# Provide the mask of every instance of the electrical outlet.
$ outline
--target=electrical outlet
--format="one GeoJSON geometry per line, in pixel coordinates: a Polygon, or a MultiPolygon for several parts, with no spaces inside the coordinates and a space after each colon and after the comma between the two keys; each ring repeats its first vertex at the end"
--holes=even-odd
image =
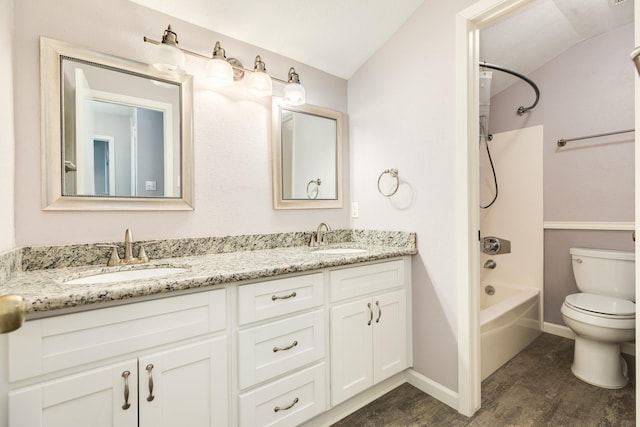
{"type": "Polygon", "coordinates": [[[145,190],[148,191],[156,191],[156,181],[145,181],[145,190]]]}
{"type": "Polygon", "coordinates": [[[358,202],[352,202],[351,207],[351,217],[354,218],[358,218],[359,216],[359,206],[358,202]]]}

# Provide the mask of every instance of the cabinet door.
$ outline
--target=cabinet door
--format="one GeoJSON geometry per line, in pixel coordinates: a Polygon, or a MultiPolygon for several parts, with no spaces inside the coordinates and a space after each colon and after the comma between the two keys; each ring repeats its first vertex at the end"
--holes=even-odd
{"type": "Polygon", "coordinates": [[[134,360],[61,378],[56,380],[9,392],[9,426],[14,427],[110,427],[114,426],[133,427],[138,425],[137,382],[137,362],[134,360]]]}
{"type": "Polygon", "coordinates": [[[331,390],[332,406],[372,386],[373,382],[372,353],[372,341],[373,309],[371,299],[367,298],[350,303],[339,305],[331,309],[331,390]]]}
{"type": "Polygon", "coordinates": [[[226,336],[165,351],[144,357],[139,358],[139,383],[140,427],[182,426],[197,427],[227,426],[228,407],[227,366],[227,345],[226,336]]]}
{"type": "Polygon", "coordinates": [[[397,291],[373,297],[374,316],[373,331],[373,372],[374,384],[404,370],[407,366],[407,329],[406,298],[404,289],[397,291]]]}

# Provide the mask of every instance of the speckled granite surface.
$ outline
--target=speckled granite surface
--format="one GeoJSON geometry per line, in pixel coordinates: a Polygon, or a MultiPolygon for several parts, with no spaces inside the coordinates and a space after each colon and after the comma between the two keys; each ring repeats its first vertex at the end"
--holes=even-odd
{"type": "Polygon", "coordinates": [[[15,249],[1,253],[0,254],[0,283],[10,280],[20,269],[21,263],[21,251],[18,249],[15,249]]]}
{"type": "Polygon", "coordinates": [[[57,314],[54,310],[67,309],[92,309],[92,304],[110,302],[191,289],[204,288],[228,283],[266,278],[280,275],[416,254],[415,233],[338,230],[330,238],[330,248],[341,247],[367,249],[363,252],[348,254],[322,254],[307,245],[311,233],[294,233],[248,236],[235,236],[218,238],[169,240],[155,245],[147,251],[151,259],[150,263],[134,266],[106,267],[107,253],[100,252],[99,261],[93,265],[75,266],[82,260],[88,261],[83,252],[89,245],[59,246],[49,252],[43,248],[29,248],[22,253],[23,271],[15,273],[3,286],[3,293],[14,293],[23,296],[27,303],[27,316],[31,318],[57,314]],[[185,267],[187,271],[168,276],[111,283],[84,285],[72,285],[64,283],[71,279],[102,273],[159,266],[185,267]],[[40,264],[49,268],[34,269],[36,255],[46,259],[40,264]],[[73,261],[57,259],[54,255],[74,257],[73,261]],[[31,267],[25,269],[24,262],[31,267]]]}
{"type": "MultiPolygon", "coordinates": [[[[308,245],[313,232],[291,232],[283,233],[177,239],[170,239],[159,241],[135,241],[136,250],[142,244],[151,259],[170,258],[254,250],[259,250],[308,245]]],[[[30,247],[22,248],[22,269],[26,271],[100,264],[106,264],[111,252],[111,247],[103,247],[99,245],[117,245],[121,258],[124,253],[123,237],[121,241],[90,244],[30,247]]],[[[375,245],[398,246],[415,245],[415,233],[363,230],[339,229],[326,234],[329,243],[355,242],[375,245]]]]}

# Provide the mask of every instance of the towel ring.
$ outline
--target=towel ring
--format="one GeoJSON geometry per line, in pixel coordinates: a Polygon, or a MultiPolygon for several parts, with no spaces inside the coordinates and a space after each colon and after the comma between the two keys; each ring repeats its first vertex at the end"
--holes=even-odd
{"type": "Polygon", "coordinates": [[[316,180],[312,180],[308,182],[306,191],[307,191],[308,200],[309,199],[317,199],[317,198],[319,194],[319,187],[321,184],[321,180],[322,179],[318,178],[316,180]],[[317,186],[310,188],[312,189],[309,188],[311,184],[315,184],[317,186]],[[315,193],[312,197],[311,193],[312,193],[315,188],[315,193]]]}
{"type": "Polygon", "coordinates": [[[392,169],[387,169],[383,171],[380,175],[378,179],[377,185],[379,193],[383,196],[385,197],[389,197],[394,195],[397,191],[399,187],[400,181],[399,183],[398,170],[394,168],[392,169]],[[382,178],[385,174],[389,174],[392,176],[391,177],[395,178],[396,182],[395,188],[389,193],[385,193],[381,190],[380,185],[381,180],[382,178]]]}

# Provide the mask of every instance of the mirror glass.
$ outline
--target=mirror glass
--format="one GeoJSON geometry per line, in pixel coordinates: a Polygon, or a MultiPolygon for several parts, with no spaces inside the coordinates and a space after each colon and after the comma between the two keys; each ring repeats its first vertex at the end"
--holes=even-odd
{"type": "Polygon", "coordinates": [[[342,208],[342,184],[341,180],[342,150],[342,113],[324,108],[308,105],[293,107],[285,105],[278,99],[274,99],[273,118],[274,194],[274,208],[280,209],[323,208],[342,208]]]}
{"type": "Polygon", "coordinates": [[[129,209],[168,210],[191,209],[191,96],[191,77],[160,74],[145,64],[85,50],[59,41],[41,38],[43,106],[47,119],[44,125],[43,168],[45,173],[43,209],[56,209],[125,210],[129,209]]]}

